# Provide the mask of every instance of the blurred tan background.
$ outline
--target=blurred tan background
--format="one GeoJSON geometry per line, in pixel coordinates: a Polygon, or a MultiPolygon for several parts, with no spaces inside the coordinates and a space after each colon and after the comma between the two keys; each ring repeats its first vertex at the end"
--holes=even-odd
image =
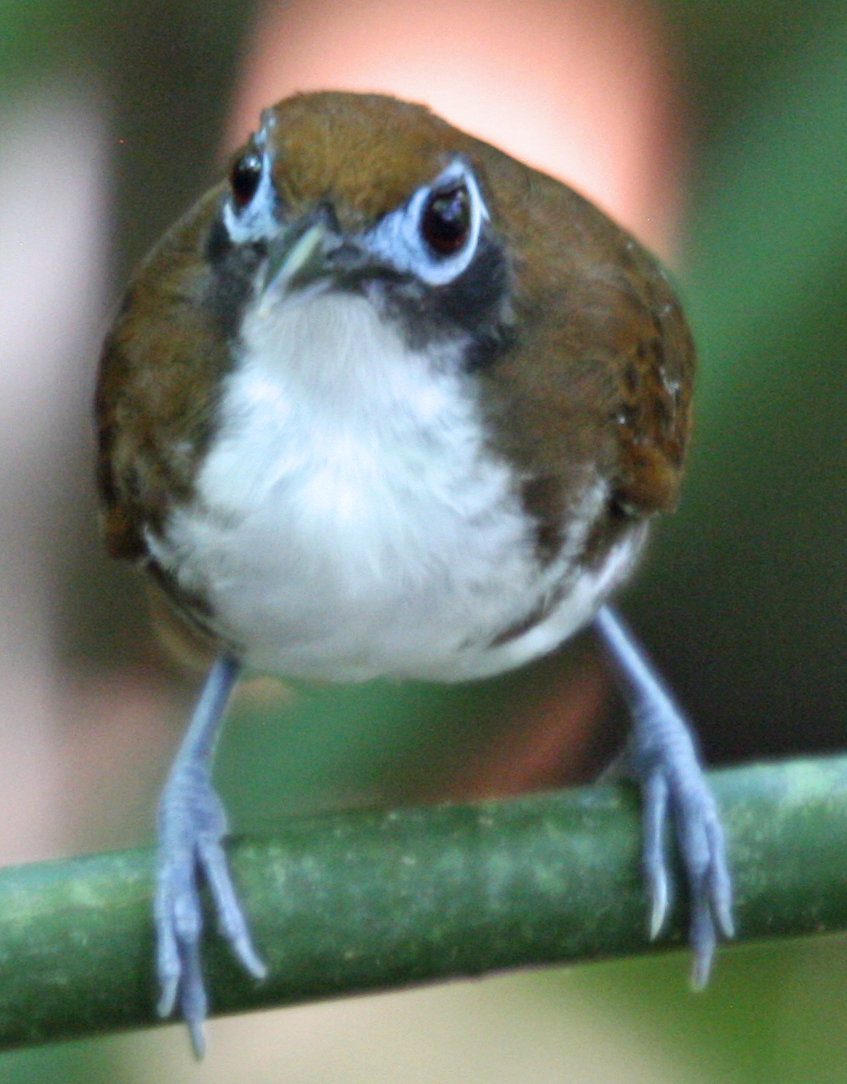
{"type": "MultiPolygon", "coordinates": [[[[91,474],[90,402],[100,341],[131,266],[216,175],[264,105],[294,91],[323,87],[383,90],[426,102],[447,118],[581,188],[663,255],[681,286],[702,356],[695,451],[681,510],[662,526],[624,607],[694,718],[711,762],[839,749],[844,745],[847,443],[847,4],[682,0],[376,0],[234,4],[205,0],[97,5],[90,0],[10,0],[0,11],[0,846],[5,863],[149,841],[157,791],[185,721],[198,680],[170,660],[149,629],[140,582],[99,552],[91,474]]],[[[689,995],[683,956],[546,971],[220,1021],[210,1027],[210,1058],[196,1068],[179,1028],[0,1056],[0,1082],[58,1081],[421,1082],[826,1082],[847,1080],[847,952],[841,940],[726,950],[705,995],[689,995]]],[[[586,635],[566,651],[527,670],[480,686],[286,690],[264,678],[245,683],[221,748],[218,777],[236,828],[257,831],[285,814],[346,805],[510,793],[589,777],[614,749],[625,724],[586,635]]]]}

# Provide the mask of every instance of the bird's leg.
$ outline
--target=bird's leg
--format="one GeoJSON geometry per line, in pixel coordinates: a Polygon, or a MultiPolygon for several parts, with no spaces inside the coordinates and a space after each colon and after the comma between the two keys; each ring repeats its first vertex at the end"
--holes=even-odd
{"type": "Polygon", "coordinates": [[[158,973],[161,994],[157,1012],[167,1017],[177,1004],[189,1028],[195,1055],[202,1057],[204,1050],[203,1028],[207,1007],[200,957],[202,914],[198,880],[201,873],[210,889],[221,932],[247,970],[259,979],[267,972],[252,946],[249,931],[232,883],[222,844],[227,828],[225,811],[211,784],[211,761],[229,696],[239,674],[239,663],[225,654],[216,660],[208,675],[187,732],[172,767],[160,801],[158,813],[158,842],[154,910],[157,939],[158,973]]]}
{"type": "Polygon", "coordinates": [[[731,878],[728,870],[724,836],[715,802],[704,775],[687,722],[629,629],[609,606],[604,606],[595,617],[595,627],[613,662],[617,681],[634,719],[625,763],[639,783],[642,797],[643,862],[651,903],[650,934],[655,938],[665,921],[669,904],[669,880],[663,843],[665,822],[670,814],[687,878],[691,903],[690,940],[694,955],[692,981],[698,989],[707,982],[718,932],[730,938],[733,934],[731,878]]]}

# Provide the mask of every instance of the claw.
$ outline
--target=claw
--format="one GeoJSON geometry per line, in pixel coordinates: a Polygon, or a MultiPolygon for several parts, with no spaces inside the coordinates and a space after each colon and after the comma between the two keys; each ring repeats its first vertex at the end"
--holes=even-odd
{"type": "Polygon", "coordinates": [[[185,945],[183,954],[184,974],[180,989],[180,1007],[183,1018],[188,1026],[192,1047],[196,1057],[201,1060],[205,1052],[205,1042],[204,1023],[208,1007],[201,967],[199,944],[195,942],[185,945]]]}
{"type": "Polygon", "coordinates": [[[157,876],[157,886],[154,901],[154,918],[157,935],[157,972],[159,979],[161,993],[157,1006],[157,1014],[164,1019],[171,1014],[176,1002],[181,968],[178,947],[173,925],[167,916],[170,910],[169,894],[162,885],[160,876],[157,876]]]}
{"type": "Polygon", "coordinates": [[[161,975],[161,970],[159,973],[161,991],[159,1000],[156,1006],[156,1011],[158,1016],[163,1019],[169,1017],[172,1013],[175,1005],[178,988],[178,974],[163,981],[161,975]]]}
{"type": "Polygon", "coordinates": [[[206,1043],[204,1023],[203,1019],[191,1020],[186,1017],[186,1023],[189,1031],[189,1035],[193,1053],[197,1061],[203,1061],[206,1051],[206,1043]]]}
{"type": "Polygon", "coordinates": [[[223,849],[218,841],[198,841],[198,861],[203,870],[213,898],[217,915],[219,930],[247,971],[258,979],[265,978],[268,969],[254,949],[248,926],[234,889],[223,849]]]}
{"type": "Polygon", "coordinates": [[[727,938],[733,938],[735,934],[735,926],[732,911],[732,884],[725,858],[725,842],[723,828],[717,818],[707,826],[710,853],[717,855],[724,856],[724,860],[711,863],[709,874],[709,893],[715,905],[715,915],[720,932],[727,938]]]}
{"type": "Polygon", "coordinates": [[[663,776],[655,775],[645,785],[642,792],[642,860],[651,906],[649,930],[651,940],[655,940],[665,923],[669,906],[669,880],[664,859],[663,842],[663,830],[667,812],[668,789],[663,776]]]}

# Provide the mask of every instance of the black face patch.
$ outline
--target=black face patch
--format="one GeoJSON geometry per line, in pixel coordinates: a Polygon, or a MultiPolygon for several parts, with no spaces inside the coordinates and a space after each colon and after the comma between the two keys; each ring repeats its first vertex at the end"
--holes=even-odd
{"type": "Polygon", "coordinates": [[[476,255],[464,272],[451,282],[443,286],[431,288],[434,312],[441,321],[457,326],[470,333],[492,328],[499,322],[503,309],[508,287],[508,277],[505,257],[500,246],[490,239],[482,238],[476,255]]]}
{"type": "Polygon", "coordinates": [[[235,339],[240,328],[245,308],[253,296],[258,268],[267,255],[267,243],[263,241],[235,244],[230,237],[220,214],[212,223],[205,246],[205,255],[212,271],[211,286],[205,299],[206,307],[227,339],[235,339]]]}
{"type": "Polygon", "coordinates": [[[492,364],[510,348],[513,338],[507,318],[509,294],[509,271],[504,251],[493,238],[482,237],[476,255],[467,268],[451,282],[437,286],[427,284],[410,275],[384,273],[371,278],[371,288],[377,290],[383,303],[385,314],[399,325],[404,338],[411,349],[422,350],[434,342],[458,341],[462,343],[468,371],[475,371],[492,364]]]}
{"type": "Polygon", "coordinates": [[[478,332],[466,343],[464,353],[465,370],[470,373],[478,373],[490,369],[495,363],[503,358],[516,344],[517,337],[513,328],[507,324],[501,324],[491,332],[485,331],[478,332]]]}
{"type": "Polygon", "coordinates": [[[222,217],[219,213],[214,219],[211,225],[205,246],[205,256],[208,262],[215,265],[219,265],[231,251],[234,246],[222,217]]]}

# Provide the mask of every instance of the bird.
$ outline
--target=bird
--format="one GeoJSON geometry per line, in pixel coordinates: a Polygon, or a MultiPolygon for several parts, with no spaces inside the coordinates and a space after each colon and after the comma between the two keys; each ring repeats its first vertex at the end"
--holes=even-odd
{"type": "Polygon", "coordinates": [[[200,1057],[208,1008],[199,946],[202,917],[197,882],[208,882],[222,935],[250,976],[266,974],[225,862],[226,813],[212,783],[212,754],[231,690],[244,669],[324,682],[356,682],[377,678],[456,682],[484,679],[542,657],[591,624],[603,645],[633,715],[625,762],[642,790],[642,859],[655,937],[669,912],[669,875],[661,839],[673,824],[689,889],[694,982],[705,983],[719,936],[733,936],[732,889],[721,822],[687,719],[610,599],[635,568],[653,519],[676,505],[691,428],[695,350],[682,310],[664,270],[642,245],[575,190],[440,119],[426,107],[387,95],[326,91],[295,95],[266,110],[222,177],[160,240],[132,276],[102,351],[96,391],[97,479],[106,549],[143,569],[178,619],[215,652],[211,667],[160,799],[154,907],[161,1016],[180,1011],[200,1057]]]}

